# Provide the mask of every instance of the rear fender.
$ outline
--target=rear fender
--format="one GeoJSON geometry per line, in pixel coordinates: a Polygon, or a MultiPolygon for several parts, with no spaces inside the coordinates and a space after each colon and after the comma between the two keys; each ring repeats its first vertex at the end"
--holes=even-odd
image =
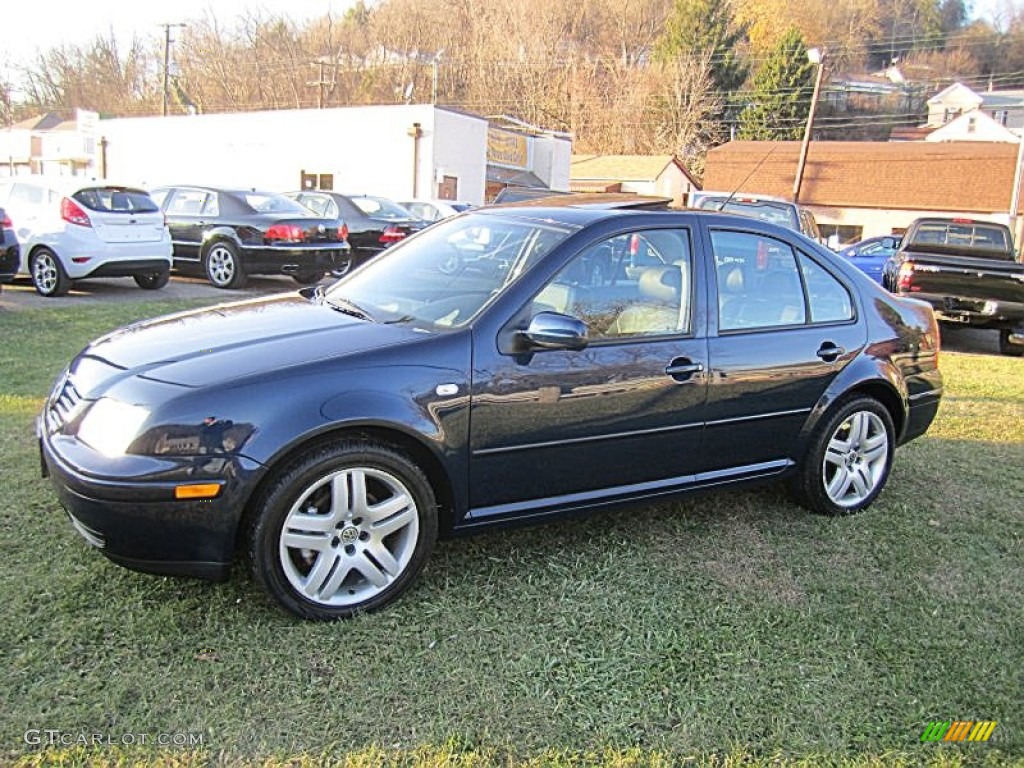
{"type": "Polygon", "coordinates": [[[908,391],[904,380],[895,364],[884,358],[858,357],[838,375],[812,409],[798,436],[796,456],[802,456],[806,454],[812,437],[820,422],[836,403],[852,394],[865,394],[878,400],[890,411],[896,431],[895,437],[898,444],[906,427],[908,411],[908,391]]]}

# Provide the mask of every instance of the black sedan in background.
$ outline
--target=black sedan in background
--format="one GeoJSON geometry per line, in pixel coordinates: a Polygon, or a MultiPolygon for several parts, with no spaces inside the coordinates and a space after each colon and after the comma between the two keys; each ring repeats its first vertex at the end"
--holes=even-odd
{"type": "Polygon", "coordinates": [[[343,266],[335,271],[335,275],[342,276],[350,266],[358,266],[397,242],[429,224],[389,199],[371,195],[348,195],[331,191],[309,190],[286,193],[287,197],[298,202],[319,216],[336,221],[339,227],[344,225],[347,231],[347,238],[352,248],[352,264],[343,266]]]}
{"type": "Polygon", "coordinates": [[[20,249],[16,234],[13,228],[13,223],[3,208],[0,208],[0,286],[6,282],[10,282],[18,272],[20,267],[20,249]]]}
{"type": "MultiPolygon", "coordinates": [[[[566,206],[483,209],[438,222],[330,286],[187,312],[130,326],[93,342],[61,374],[38,422],[43,464],[77,531],[114,562],[147,572],[225,578],[237,551],[246,553],[256,578],[287,610],[305,618],[334,619],[387,605],[411,585],[439,536],[599,509],[630,517],[627,505],[755,481],[788,481],[794,500],[814,512],[840,516],[869,507],[886,485],[897,446],[924,434],[936,414],[942,389],[936,321],[928,304],[890,295],[844,259],[794,231],[746,217],[710,212],[642,212],[566,206]],[[449,250],[478,245],[473,262],[450,274],[440,269],[449,250]],[[595,253],[613,259],[609,270],[592,270],[595,253]]],[[[636,567],[636,553],[623,549],[622,568],[636,567]]]]}
{"type": "Polygon", "coordinates": [[[337,221],[317,217],[308,209],[281,195],[252,189],[227,189],[192,186],[177,186],[154,189],[151,195],[164,211],[174,247],[174,269],[204,275],[217,288],[241,288],[249,274],[287,274],[301,284],[315,283],[327,273],[348,262],[349,247],[337,221]]]}

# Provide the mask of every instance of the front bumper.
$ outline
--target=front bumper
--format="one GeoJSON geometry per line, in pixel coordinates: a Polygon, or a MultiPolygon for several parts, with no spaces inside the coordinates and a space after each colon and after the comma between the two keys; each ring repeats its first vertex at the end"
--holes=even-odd
{"type": "Polygon", "coordinates": [[[49,435],[37,425],[42,473],[48,476],[75,529],[109,559],[125,567],[142,572],[223,580],[228,576],[235,548],[235,541],[244,503],[262,468],[258,463],[236,456],[175,458],[171,459],[135,456],[124,457],[125,475],[117,476],[110,471],[111,463],[73,437],[59,434],[49,435]],[[205,482],[222,485],[217,497],[207,500],[175,500],[174,490],[177,485],[205,482]]]}

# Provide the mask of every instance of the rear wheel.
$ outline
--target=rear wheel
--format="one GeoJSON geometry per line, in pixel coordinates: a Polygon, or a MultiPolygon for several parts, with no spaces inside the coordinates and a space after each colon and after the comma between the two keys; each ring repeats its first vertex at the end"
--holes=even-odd
{"type": "MultiPolygon", "coordinates": [[[[999,348],[1002,355],[1014,357],[1019,357],[1024,356],[1024,344],[1014,344],[1010,342],[1010,335],[1015,332],[1010,329],[1001,329],[999,339],[999,348]]],[[[1015,333],[1024,334],[1024,329],[1017,329],[1015,333]]]]}
{"type": "Polygon", "coordinates": [[[310,285],[318,282],[323,278],[324,274],[323,272],[302,272],[292,275],[292,279],[301,285],[310,285]]]}
{"type": "Polygon", "coordinates": [[[301,457],[283,471],[258,501],[256,517],[249,533],[249,556],[255,577],[285,609],[303,618],[323,620],[346,618],[363,611],[375,610],[392,602],[410,586],[430,555],[437,535],[437,511],[434,493],[424,473],[403,455],[384,444],[362,440],[334,443],[301,457]]]}
{"type": "Polygon", "coordinates": [[[239,257],[237,248],[230,242],[223,240],[214,242],[207,247],[203,261],[207,277],[210,283],[219,289],[234,289],[243,287],[247,278],[239,257]]]}
{"type": "Polygon", "coordinates": [[[854,513],[867,507],[876,499],[889,477],[895,446],[895,429],[891,415],[879,401],[867,396],[858,396],[842,402],[823,418],[812,438],[810,447],[796,475],[790,482],[790,490],[801,505],[817,513],[836,516],[854,513]]]}
{"type": "Polygon", "coordinates": [[[48,297],[57,297],[65,295],[71,290],[72,283],[56,254],[48,248],[40,248],[31,256],[30,270],[33,284],[36,290],[40,295],[48,297]]]}
{"type": "Polygon", "coordinates": [[[169,269],[158,272],[139,274],[134,275],[133,278],[137,285],[144,290],[157,290],[166,286],[169,281],[170,273],[169,269]]]}

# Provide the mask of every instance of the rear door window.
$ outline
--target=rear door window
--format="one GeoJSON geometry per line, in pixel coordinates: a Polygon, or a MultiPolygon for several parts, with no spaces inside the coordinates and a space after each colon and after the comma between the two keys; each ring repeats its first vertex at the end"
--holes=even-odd
{"type": "Polygon", "coordinates": [[[204,204],[209,194],[203,190],[181,189],[177,189],[174,193],[166,213],[173,215],[185,215],[198,216],[202,212],[204,204]]]}

